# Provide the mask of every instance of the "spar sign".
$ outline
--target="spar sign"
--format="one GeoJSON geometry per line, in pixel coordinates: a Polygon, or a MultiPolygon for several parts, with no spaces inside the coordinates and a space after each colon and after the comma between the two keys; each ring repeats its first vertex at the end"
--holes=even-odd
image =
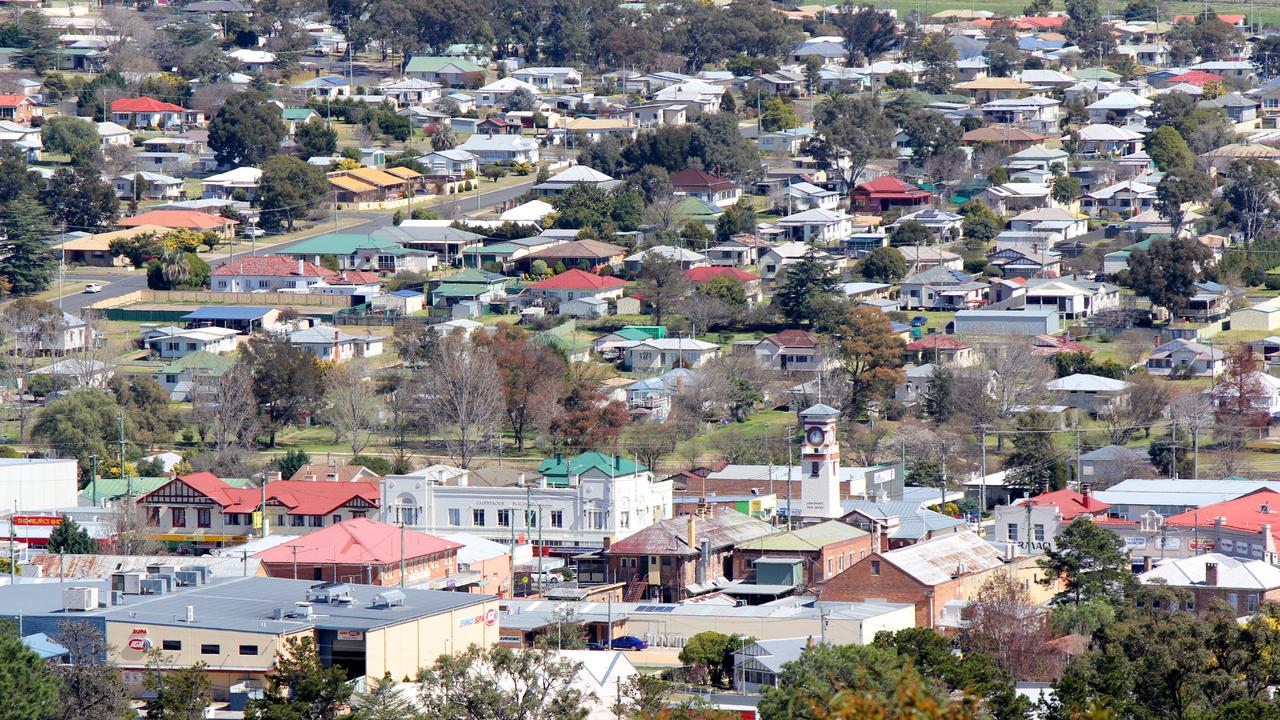
{"type": "Polygon", "coordinates": [[[145,652],[151,649],[152,644],[147,636],[148,632],[145,628],[134,628],[127,643],[127,647],[131,650],[141,652],[145,652]]]}
{"type": "Polygon", "coordinates": [[[497,609],[491,608],[480,614],[461,618],[459,622],[459,627],[464,627],[482,624],[488,626],[492,626],[496,624],[497,618],[497,609]]]}

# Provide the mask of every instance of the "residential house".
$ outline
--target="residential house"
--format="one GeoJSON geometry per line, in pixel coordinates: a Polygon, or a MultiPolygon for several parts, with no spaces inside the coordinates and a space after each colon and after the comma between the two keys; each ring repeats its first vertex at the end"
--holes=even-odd
{"type": "Polygon", "coordinates": [[[406,77],[394,82],[377,86],[376,91],[381,95],[392,98],[397,106],[419,106],[431,104],[442,96],[442,85],[436,82],[410,77],[406,77]]]}
{"type": "Polygon", "coordinates": [[[323,325],[319,325],[289,333],[286,337],[290,344],[313,356],[318,360],[339,363],[356,358],[366,358],[381,355],[383,348],[383,338],[378,336],[359,336],[348,334],[337,328],[323,325]]]}
{"type": "Polygon", "coordinates": [[[687,271],[694,268],[705,267],[709,265],[705,256],[694,251],[670,245],[655,245],[628,256],[624,261],[625,268],[633,273],[639,273],[643,271],[644,264],[653,256],[660,256],[679,265],[680,269],[687,271]]]}
{"type": "Polygon", "coordinates": [[[693,167],[689,167],[669,176],[674,195],[695,197],[715,207],[723,208],[735,204],[741,196],[741,189],[733,182],[693,167]]]}
{"type": "Polygon", "coordinates": [[[788,213],[793,213],[811,209],[820,209],[832,211],[836,209],[841,197],[840,193],[822,188],[804,181],[787,185],[784,190],[788,213]]]}
{"type": "Polygon", "coordinates": [[[1062,208],[1051,207],[1024,211],[1009,220],[1009,230],[1034,233],[1044,236],[1049,243],[1045,248],[1050,247],[1054,244],[1071,240],[1088,232],[1088,218],[1062,208]]]}
{"type": "Polygon", "coordinates": [[[607,266],[614,267],[620,266],[625,256],[625,248],[596,240],[570,240],[565,242],[547,245],[531,252],[519,259],[519,263],[526,269],[538,260],[544,261],[549,267],[553,267],[558,263],[563,263],[564,267],[592,270],[601,269],[607,266]]]}
{"type": "Polygon", "coordinates": [[[1145,452],[1116,445],[1108,445],[1083,454],[1079,456],[1080,482],[1096,490],[1104,490],[1121,481],[1133,477],[1149,477],[1153,472],[1150,458],[1145,452]]]}
{"type": "Polygon", "coordinates": [[[777,220],[778,227],[785,229],[789,238],[794,241],[809,244],[827,245],[837,243],[853,234],[853,216],[837,210],[811,209],[785,216],[777,220]]]}
{"type": "Polygon", "coordinates": [[[762,271],[761,275],[769,283],[775,282],[785,267],[798,262],[807,255],[815,252],[809,244],[799,241],[790,241],[770,248],[761,255],[759,262],[762,271]]]}
{"type": "Polygon", "coordinates": [[[261,531],[254,526],[254,515],[261,512],[263,522],[274,534],[301,535],[345,521],[377,514],[380,485],[370,482],[302,482],[279,479],[279,473],[269,473],[264,487],[236,488],[207,471],[177,477],[153,491],[139,497],[137,501],[145,516],[144,535],[153,540],[207,548],[243,542],[261,531]],[[266,498],[265,509],[262,502],[263,494],[266,498]]]}
{"type": "Polygon", "coordinates": [[[633,421],[665,422],[670,412],[672,395],[679,391],[693,376],[691,372],[684,368],[678,367],[660,375],[642,379],[625,386],[627,405],[633,421]]]}
{"type": "Polygon", "coordinates": [[[236,351],[240,333],[234,329],[214,327],[191,328],[185,329],[169,326],[149,329],[141,334],[141,343],[150,350],[153,356],[165,359],[179,359],[193,353],[201,352],[221,355],[236,351]]]}
{"type": "Polygon", "coordinates": [[[927,208],[900,216],[896,221],[887,226],[886,230],[891,233],[903,224],[909,221],[913,221],[922,225],[933,234],[939,242],[950,242],[960,237],[964,218],[962,215],[935,208],[927,208]]]}
{"type": "Polygon", "coordinates": [[[762,278],[757,274],[726,266],[709,266],[705,265],[688,269],[684,275],[696,286],[714,279],[724,277],[736,282],[741,286],[749,306],[756,304],[762,299],[762,278]]]}
{"type": "Polygon", "coordinates": [[[598,275],[577,268],[573,268],[564,272],[528,285],[525,289],[533,295],[554,300],[561,303],[584,298],[592,298],[607,300],[621,298],[627,282],[615,277],[598,275]]]}
{"type": "Polygon", "coordinates": [[[1033,588],[1046,599],[1051,592],[1038,591],[1036,582],[1043,574],[1032,557],[1006,564],[1002,553],[975,533],[966,530],[891,550],[873,552],[824,584],[817,593],[820,601],[856,601],[874,598],[891,602],[906,602],[916,605],[916,626],[932,628],[944,623],[947,610],[953,608],[955,603],[971,600],[988,580],[998,573],[1010,574],[1025,587],[1033,588]]]}
{"type": "Polygon", "coordinates": [[[1260,102],[1239,92],[1229,92],[1212,99],[1198,101],[1196,107],[1223,110],[1231,121],[1239,125],[1245,125],[1255,129],[1258,125],[1260,102]]]}
{"type": "Polygon", "coordinates": [[[998,215],[1008,215],[1055,206],[1050,189],[1047,185],[1035,183],[1011,182],[1000,185],[994,185],[983,190],[977,197],[985,203],[998,215]]]}
{"type": "Polygon", "coordinates": [[[237,361],[234,357],[198,351],[186,355],[153,371],[151,376],[166,390],[171,402],[216,402],[216,386],[219,379],[235,367],[237,361]]]}
{"type": "Polygon", "coordinates": [[[247,200],[255,199],[262,172],[259,168],[247,167],[238,167],[228,171],[208,176],[201,180],[201,197],[208,199],[231,199],[238,194],[242,196],[247,200]]]}
{"type": "Polygon", "coordinates": [[[8,121],[23,125],[30,125],[32,121],[38,114],[38,109],[34,100],[28,96],[19,94],[13,95],[0,95],[0,120],[8,121]]]}
{"type": "Polygon", "coordinates": [[[930,203],[932,196],[930,192],[891,176],[882,176],[873,180],[859,184],[851,192],[851,210],[879,214],[895,209],[904,210],[915,209],[930,203]]]}
{"type": "Polygon", "coordinates": [[[335,272],[303,260],[280,256],[249,256],[235,259],[216,268],[210,274],[211,278],[210,289],[216,292],[252,292],[290,290],[304,290],[321,283],[335,272]]]}
{"type": "Polygon", "coordinates": [[[1044,134],[1019,127],[986,126],[968,131],[963,134],[961,140],[964,145],[976,146],[985,143],[996,143],[1009,148],[1011,152],[1021,151],[1044,142],[1048,137],[1044,134]]]}
{"type": "Polygon", "coordinates": [[[478,158],[466,150],[452,149],[451,150],[435,151],[419,157],[418,161],[428,168],[427,175],[443,177],[450,181],[456,181],[465,178],[468,172],[474,174],[478,172],[478,158]]]}
{"type": "Polygon", "coordinates": [[[1059,275],[1061,268],[1061,256],[1057,253],[1050,251],[1025,250],[1006,247],[989,253],[987,257],[988,263],[1000,269],[1003,277],[1010,278],[1051,278],[1059,275]]]}
{"type": "Polygon", "coordinates": [[[129,173],[113,177],[111,181],[112,187],[118,198],[132,200],[165,200],[182,199],[184,187],[184,180],[159,173],[141,171],[136,173],[129,173]],[[140,178],[142,182],[140,187],[136,186],[140,178]]]}
{"type": "Polygon", "coordinates": [[[1131,217],[1154,208],[1156,200],[1156,187],[1134,180],[1126,180],[1083,195],[1081,199],[1081,209],[1093,216],[1113,215],[1123,218],[1131,217]]]}
{"type": "Polygon", "coordinates": [[[60,355],[81,351],[91,346],[95,341],[96,336],[92,328],[82,319],[66,312],[61,312],[60,317],[42,331],[37,331],[37,326],[25,326],[13,329],[13,338],[14,348],[20,355],[60,355]]]}
{"type": "Polygon", "coordinates": [[[484,76],[484,68],[468,60],[451,57],[430,57],[421,56],[411,58],[405,67],[404,73],[406,77],[434,82],[450,87],[479,87],[484,76]]]}
{"type": "Polygon", "coordinates": [[[777,533],[775,526],[732,510],[722,510],[705,517],[694,515],[663,519],[612,544],[601,553],[608,563],[609,575],[627,582],[626,598],[631,601],[654,600],[661,602],[678,602],[714,589],[716,580],[736,580],[732,558],[738,544],[777,533]]]}
{"type": "Polygon", "coordinates": [[[1032,96],[1023,98],[1010,98],[993,100],[982,105],[982,114],[984,119],[993,124],[1007,125],[1030,130],[1035,133],[1047,133],[1056,131],[1060,117],[1060,101],[1042,96],[1032,96]]]}
{"type": "Polygon", "coordinates": [[[511,73],[510,77],[529,84],[543,92],[552,91],[556,92],[577,90],[582,84],[582,77],[576,69],[569,67],[525,67],[511,73]]]}
{"type": "Polygon", "coordinates": [[[1096,281],[1084,281],[1073,276],[1068,278],[1031,278],[1025,283],[1024,306],[1027,310],[1055,309],[1063,320],[1082,319],[1102,311],[1119,308],[1119,290],[1116,286],[1096,281]]]}
{"type": "Polygon", "coordinates": [[[513,279],[502,275],[475,268],[469,268],[449,276],[428,291],[429,302],[434,307],[451,307],[464,302],[478,303],[482,308],[487,308],[489,304],[504,298],[507,294],[507,289],[514,283],[513,279]]]}
{"type": "Polygon", "coordinates": [[[902,246],[897,249],[904,259],[909,273],[917,273],[936,267],[940,267],[951,270],[961,270],[963,266],[963,258],[959,255],[939,247],[923,246],[902,246]]]}
{"type": "Polygon", "coordinates": [[[314,119],[321,120],[321,116],[314,109],[303,107],[301,108],[281,108],[281,118],[285,125],[287,133],[290,137],[294,136],[300,125],[304,124],[314,119]]]}
{"type": "Polygon", "coordinates": [[[1122,125],[1128,123],[1130,117],[1151,107],[1152,101],[1128,91],[1116,91],[1090,104],[1086,108],[1091,123],[1098,124],[1122,125]]]}
{"type": "Polygon", "coordinates": [[[1143,140],[1143,134],[1126,127],[1119,127],[1109,124],[1091,124],[1080,129],[1078,136],[1079,140],[1078,153],[1084,157],[1117,157],[1131,154],[1139,149],[1143,140]]]}
{"type": "Polygon", "coordinates": [[[1195,291],[1188,300],[1185,306],[1173,309],[1172,314],[1176,317],[1195,322],[1214,322],[1230,316],[1231,305],[1235,296],[1230,287],[1219,283],[1208,281],[1199,281],[1193,284],[1195,291]]]}
{"type": "Polygon", "coordinates": [[[755,357],[766,364],[786,374],[801,372],[808,373],[821,371],[830,367],[833,361],[821,353],[817,336],[809,331],[798,329],[787,329],[762,339],[754,345],[753,350],[755,357]]]}
{"type": "Polygon", "coordinates": [[[150,210],[116,221],[116,227],[131,228],[147,225],[161,227],[170,230],[184,229],[202,233],[211,233],[221,239],[233,239],[235,226],[239,224],[236,220],[197,211],[183,210],[150,210]]]}
{"type": "Polygon", "coordinates": [[[113,122],[107,121],[95,123],[98,132],[100,148],[104,150],[112,146],[122,146],[127,147],[132,145],[132,131],[125,127],[113,122]]]}
{"type": "Polygon", "coordinates": [[[312,78],[304,82],[293,85],[292,89],[313,98],[328,99],[330,100],[351,97],[353,89],[346,77],[335,75],[326,75],[312,78]]]}
{"type": "Polygon", "coordinates": [[[704,253],[713,266],[733,267],[752,267],[758,264],[761,258],[769,249],[768,243],[754,235],[748,234],[733,235],[726,241],[717,244],[706,249],[704,253]]]}
{"type": "Polygon", "coordinates": [[[1128,401],[1128,394],[1133,384],[1126,381],[1088,374],[1078,373],[1047,382],[1045,387],[1057,396],[1059,404],[1082,410],[1093,416],[1103,417],[1109,415],[1128,401]]]}
{"type": "Polygon", "coordinates": [[[277,251],[278,256],[304,260],[318,266],[327,255],[337,261],[339,271],[346,270],[381,272],[393,274],[401,271],[430,272],[438,268],[438,256],[432,251],[408,249],[392,241],[359,234],[328,233],[290,245],[287,249],[277,251]]]}
{"type": "Polygon", "coordinates": [[[1178,338],[1157,347],[1149,354],[1145,362],[1145,367],[1148,373],[1154,375],[1184,377],[1215,377],[1225,369],[1226,355],[1223,351],[1188,339],[1178,338]]]}
{"type": "Polygon", "coordinates": [[[133,129],[142,128],[160,128],[181,127],[193,118],[192,112],[176,104],[161,101],[146,96],[135,98],[123,98],[115,100],[111,103],[111,120],[119,125],[133,129]]]}
{"type": "Polygon", "coordinates": [[[713,343],[687,338],[652,338],[622,347],[623,366],[630,371],[657,371],[668,370],[679,367],[688,368],[696,368],[719,356],[719,346],[713,343]]]}
{"type": "Polygon", "coordinates": [[[1137,576],[1141,583],[1186,593],[1191,597],[1181,600],[1173,600],[1171,606],[1153,605],[1151,609],[1164,612],[1186,611],[1202,618],[1208,615],[1217,604],[1226,603],[1237,616],[1253,615],[1262,603],[1280,601],[1280,569],[1263,559],[1240,559],[1216,552],[1169,560],[1137,576]]]}
{"type": "Polygon", "coordinates": [[[484,164],[502,163],[511,164],[522,162],[536,164],[539,159],[539,144],[535,139],[503,134],[501,135],[471,135],[457,149],[467,152],[476,157],[478,161],[484,164]]]}
{"type": "Polygon", "coordinates": [[[623,181],[615,179],[606,174],[593,169],[584,165],[575,165],[552,176],[545,181],[533,186],[534,192],[541,196],[554,196],[578,185],[585,185],[594,187],[604,190],[609,190],[622,185],[623,181]]]}
{"type": "Polygon", "coordinates": [[[1069,167],[1070,155],[1060,148],[1049,148],[1042,145],[1037,145],[1014,153],[1006,158],[1003,164],[1011,172],[1015,172],[1033,169],[1048,172],[1055,163],[1059,164],[1064,168],[1069,167]]]}
{"type": "Polygon", "coordinates": [[[978,103],[985,103],[997,100],[1012,99],[1017,97],[1032,89],[1032,85],[1013,78],[985,77],[959,83],[953,86],[957,93],[966,95],[978,103]]]}
{"type": "Polygon", "coordinates": [[[976,364],[980,358],[974,345],[952,336],[940,334],[932,334],[911,342],[904,347],[905,354],[918,364],[928,363],[941,364],[953,367],[966,367],[976,364]]]}
{"type": "Polygon", "coordinates": [[[933,308],[938,301],[940,293],[946,289],[973,283],[973,277],[965,272],[938,266],[911,274],[900,281],[900,299],[904,310],[933,308]]]}
{"type": "Polygon", "coordinates": [[[1210,393],[1211,400],[1217,408],[1235,408],[1243,404],[1260,414],[1265,413],[1270,420],[1280,413],[1280,378],[1261,371],[1248,372],[1242,380],[1214,385],[1210,393]],[[1241,385],[1253,396],[1246,398],[1246,403],[1241,403],[1237,398],[1241,385]]]}
{"type": "Polygon", "coordinates": [[[774,132],[762,133],[757,139],[757,145],[762,154],[780,154],[788,156],[795,156],[799,154],[804,143],[814,135],[814,129],[801,127],[779,130],[774,132]]]}
{"type": "Polygon", "coordinates": [[[477,122],[475,128],[475,132],[479,134],[504,134],[519,135],[522,133],[523,127],[521,123],[517,121],[512,121],[496,116],[491,116],[477,122]]]}
{"type": "Polygon", "coordinates": [[[483,107],[492,107],[505,104],[509,96],[518,89],[526,90],[536,97],[542,93],[535,85],[521,81],[513,77],[507,77],[496,80],[481,87],[475,91],[477,105],[483,107]]]}

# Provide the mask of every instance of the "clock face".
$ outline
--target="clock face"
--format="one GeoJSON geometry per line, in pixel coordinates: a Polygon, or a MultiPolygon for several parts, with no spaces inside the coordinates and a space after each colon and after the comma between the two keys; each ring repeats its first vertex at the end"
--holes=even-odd
{"type": "Polygon", "coordinates": [[[821,445],[825,438],[825,433],[821,428],[813,427],[807,433],[807,439],[810,445],[821,445]]]}

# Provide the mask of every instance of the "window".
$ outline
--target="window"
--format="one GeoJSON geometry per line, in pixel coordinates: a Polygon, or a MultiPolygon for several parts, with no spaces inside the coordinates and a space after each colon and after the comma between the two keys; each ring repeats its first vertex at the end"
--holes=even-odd
{"type": "Polygon", "coordinates": [[[333,524],[337,524],[342,522],[342,518],[341,514],[336,513],[333,514],[331,519],[333,524]]]}
{"type": "Polygon", "coordinates": [[[497,509],[497,525],[500,527],[511,527],[511,511],[508,509],[497,509]]]}
{"type": "Polygon", "coordinates": [[[828,558],[826,564],[826,574],[829,578],[833,573],[833,560],[830,558],[828,558]]]}
{"type": "Polygon", "coordinates": [[[1017,542],[1018,538],[1018,525],[1015,523],[1008,523],[1007,528],[1007,532],[1008,540],[1017,542]]]}
{"type": "Polygon", "coordinates": [[[622,511],[620,515],[620,527],[625,529],[630,527],[631,512],[627,511],[622,511]]]}
{"type": "Polygon", "coordinates": [[[276,514],[274,522],[275,526],[280,527],[286,526],[285,525],[286,516],[283,514],[276,514]]]}
{"type": "Polygon", "coordinates": [[[1043,524],[1034,524],[1034,540],[1038,542],[1043,542],[1045,539],[1045,528],[1043,524]]]}
{"type": "Polygon", "coordinates": [[[447,509],[448,521],[449,526],[460,526],[461,522],[461,510],[458,508],[451,508],[447,509]]]}
{"type": "Polygon", "coordinates": [[[1238,595],[1235,593],[1229,593],[1227,596],[1227,601],[1233,609],[1238,609],[1238,595]]]}
{"type": "Polygon", "coordinates": [[[238,651],[241,656],[254,656],[258,655],[258,645],[240,645],[238,651]]]}
{"type": "Polygon", "coordinates": [[[554,528],[564,528],[563,519],[563,511],[557,510],[550,511],[550,526],[554,528]]]}
{"type": "Polygon", "coordinates": [[[300,515],[290,516],[290,526],[295,527],[305,527],[305,516],[300,515]]]}
{"type": "Polygon", "coordinates": [[[878,560],[872,560],[870,564],[871,568],[871,576],[879,576],[881,573],[881,562],[878,560]]]}
{"type": "Polygon", "coordinates": [[[268,281],[264,280],[260,280],[256,283],[259,289],[266,289],[269,285],[268,281]]]}
{"type": "MultiPolygon", "coordinates": [[[[362,518],[366,517],[367,513],[366,511],[352,511],[351,514],[352,519],[362,518]]],[[[335,519],[339,516],[335,515],[335,519]]]]}
{"type": "Polygon", "coordinates": [[[200,653],[203,655],[216,655],[220,654],[220,645],[216,644],[202,644],[200,647],[200,653]]]}
{"type": "Polygon", "coordinates": [[[182,651],[182,642],[179,640],[162,640],[161,644],[162,650],[169,651],[182,651]]]}
{"type": "Polygon", "coordinates": [[[589,529],[603,529],[605,526],[605,515],[604,511],[597,510],[587,511],[586,516],[587,524],[589,529]]]}
{"type": "Polygon", "coordinates": [[[228,526],[239,526],[241,523],[239,513],[228,513],[224,515],[224,524],[228,526]]]}
{"type": "Polygon", "coordinates": [[[197,344],[193,342],[187,342],[186,345],[186,349],[190,351],[197,351],[197,344]]]}
{"type": "Polygon", "coordinates": [[[319,515],[311,515],[307,516],[308,520],[308,525],[311,527],[324,527],[323,516],[319,515]]]}
{"type": "Polygon", "coordinates": [[[160,525],[160,517],[161,509],[157,507],[148,507],[146,510],[147,517],[146,521],[148,526],[152,527],[156,527],[160,525]]]}
{"type": "Polygon", "coordinates": [[[816,462],[811,462],[810,469],[810,475],[815,477],[818,476],[819,472],[820,463],[815,461],[816,462]]]}
{"type": "Polygon", "coordinates": [[[173,528],[186,528],[186,512],[184,508],[172,508],[171,512],[172,524],[173,528]]]}
{"type": "Polygon", "coordinates": [[[1247,607],[1249,611],[1256,611],[1258,606],[1258,598],[1257,594],[1250,594],[1247,599],[1247,607]]]}
{"type": "Polygon", "coordinates": [[[197,511],[197,527],[202,528],[211,528],[211,510],[207,508],[199,508],[197,511]]]}

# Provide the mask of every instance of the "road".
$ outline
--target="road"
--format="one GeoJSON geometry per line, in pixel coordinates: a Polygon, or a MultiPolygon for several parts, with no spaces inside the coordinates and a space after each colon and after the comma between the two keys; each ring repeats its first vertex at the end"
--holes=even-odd
{"type": "MultiPolygon", "coordinates": [[[[101,293],[91,294],[78,292],[70,293],[52,301],[56,305],[60,303],[63,310],[77,316],[87,305],[147,288],[145,272],[137,269],[126,276],[77,274],[72,270],[63,277],[68,282],[79,280],[103,284],[104,288],[101,293]]],[[[446,203],[437,203],[434,207],[453,207],[460,204],[458,210],[462,213],[493,207],[514,199],[526,193],[536,181],[531,179],[527,182],[476,195],[459,198],[455,196],[446,203]]],[[[339,217],[365,219],[361,223],[344,227],[341,232],[345,234],[368,234],[380,228],[392,225],[393,213],[350,213],[339,217]]],[[[289,242],[270,246],[261,250],[261,254],[275,254],[313,237],[331,232],[331,226],[321,222],[314,228],[314,232],[289,242]]],[[[218,267],[233,259],[249,255],[252,251],[243,251],[216,259],[206,258],[211,267],[218,267]]]]}

